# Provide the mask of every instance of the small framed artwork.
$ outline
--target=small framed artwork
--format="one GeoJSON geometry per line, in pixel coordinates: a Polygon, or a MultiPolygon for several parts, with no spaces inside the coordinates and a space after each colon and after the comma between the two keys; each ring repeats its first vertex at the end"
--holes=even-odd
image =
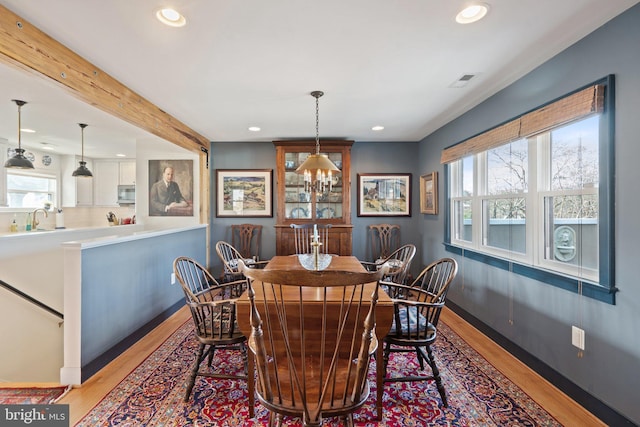
{"type": "Polygon", "coordinates": [[[411,174],[358,174],[358,216],[411,216],[411,174]]]}
{"type": "Polygon", "coordinates": [[[273,217],[272,201],[273,169],[216,169],[216,217],[273,217]]]}
{"type": "Polygon", "coordinates": [[[438,187],[437,180],[437,171],[420,176],[420,199],[421,213],[430,214],[438,214],[438,198],[437,191],[438,187]]]}

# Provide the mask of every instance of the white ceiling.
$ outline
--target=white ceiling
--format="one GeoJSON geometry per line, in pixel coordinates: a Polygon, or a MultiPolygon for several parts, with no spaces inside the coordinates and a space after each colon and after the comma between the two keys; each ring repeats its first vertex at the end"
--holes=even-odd
{"type": "MultiPolygon", "coordinates": [[[[0,3],[212,141],[260,141],[315,137],[315,100],[309,95],[314,89],[326,92],[320,100],[320,136],[366,141],[418,141],[495,93],[639,1],[633,0],[486,0],[491,11],[480,23],[458,25],[453,17],[469,1],[461,0],[241,0],[58,0],[0,0],[0,3]],[[156,9],[172,5],[186,16],[187,26],[180,28],[167,27],[155,19],[156,9]],[[477,75],[464,88],[450,87],[464,74],[477,75]],[[370,130],[375,124],[386,127],[381,133],[370,130]],[[249,132],[248,126],[261,126],[262,132],[249,132]]],[[[59,146],[58,152],[78,153],[80,136],[79,121],[90,124],[85,131],[85,155],[89,157],[112,157],[138,139],[152,136],[63,94],[60,88],[0,64],[0,136],[17,142],[17,107],[10,101],[15,97],[30,102],[23,108],[22,125],[39,131],[21,136],[24,147],[38,148],[43,141],[59,146]]]]}

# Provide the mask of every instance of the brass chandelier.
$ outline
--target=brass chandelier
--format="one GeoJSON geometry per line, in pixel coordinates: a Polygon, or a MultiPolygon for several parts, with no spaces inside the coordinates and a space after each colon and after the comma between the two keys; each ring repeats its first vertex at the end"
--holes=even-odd
{"type": "Polygon", "coordinates": [[[332,191],[333,179],[333,174],[341,170],[330,160],[326,154],[320,154],[319,129],[319,98],[325,94],[321,91],[314,91],[310,93],[316,100],[316,149],[315,154],[309,155],[301,165],[296,169],[296,173],[304,175],[304,191],[307,193],[315,192],[316,193],[324,193],[332,191]]]}

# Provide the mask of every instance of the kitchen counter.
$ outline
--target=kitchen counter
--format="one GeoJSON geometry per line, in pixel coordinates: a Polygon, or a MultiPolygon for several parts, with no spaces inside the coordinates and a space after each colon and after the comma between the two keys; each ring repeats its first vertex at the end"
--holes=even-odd
{"type": "Polygon", "coordinates": [[[26,231],[14,232],[4,231],[0,232],[0,238],[11,237],[34,236],[40,236],[53,233],[60,234],[66,234],[70,232],[108,229],[113,229],[117,234],[121,234],[123,232],[128,232],[132,231],[131,227],[138,229],[142,229],[141,224],[128,224],[126,225],[100,227],[82,227],[72,228],[50,229],[39,229],[32,231],[26,231]],[[125,227],[120,230],[116,230],[116,228],[120,228],[125,227]]]}
{"type": "MultiPolygon", "coordinates": [[[[24,255],[31,254],[34,256],[47,250],[59,249],[61,244],[68,241],[76,241],[108,236],[123,236],[143,231],[145,226],[139,224],[131,225],[94,227],[74,228],[69,228],[53,230],[41,230],[25,232],[8,232],[5,234],[0,234],[0,267],[4,257],[9,257],[13,258],[19,255],[24,255]]],[[[45,258],[39,257],[38,261],[45,262],[45,258]]]]}

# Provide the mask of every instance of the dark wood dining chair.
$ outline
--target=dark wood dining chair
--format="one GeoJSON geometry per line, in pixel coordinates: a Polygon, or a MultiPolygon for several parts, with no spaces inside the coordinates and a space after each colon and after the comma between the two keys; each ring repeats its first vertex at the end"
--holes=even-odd
{"type": "Polygon", "coordinates": [[[373,262],[361,261],[361,264],[369,271],[373,271],[380,268],[385,265],[389,267],[387,275],[384,277],[384,281],[388,282],[392,282],[400,284],[404,284],[409,274],[411,264],[416,252],[416,247],[412,244],[407,244],[402,246],[393,252],[386,258],[377,260],[373,262]]]}
{"type": "Polygon", "coordinates": [[[223,271],[222,280],[225,282],[229,282],[244,279],[244,277],[239,270],[238,265],[238,260],[244,260],[245,264],[255,268],[263,268],[269,261],[256,261],[252,258],[246,258],[232,245],[224,241],[218,241],[215,246],[216,252],[223,264],[223,271]]]}
{"type": "Polygon", "coordinates": [[[314,230],[314,226],[316,224],[320,243],[319,252],[324,253],[328,253],[329,237],[329,231],[332,225],[330,224],[318,224],[307,223],[303,224],[291,224],[290,227],[294,230],[295,248],[295,254],[306,254],[312,252],[311,242],[312,240],[314,230]]]}
{"type": "Polygon", "coordinates": [[[234,248],[236,248],[243,258],[250,259],[259,260],[262,229],[262,225],[245,223],[243,224],[235,224],[231,225],[232,239],[232,244],[234,248]]]}
{"type": "Polygon", "coordinates": [[[446,392],[431,347],[437,337],[437,326],[441,311],[444,306],[448,289],[457,273],[457,262],[451,258],[442,258],[425,267],[415,280],[409,285],[387,282],[382,282],[394,303],[394,320],[390,331],[384,339],[384,360],[385,382],[429,381],[434,380],[444,406],[448,406],[446,392]],[[431,369],[431,375],[386,376],[391,352],[415,352],[420,366],[420,371],[424,370],[425,360],[431,369]]]}
{"type": "Polygon", "coordinates": [[[184,402],[188,401],[198,376],[222,379],[240,379],[248,381],[250,418],[254,416],[254,374],[248,375],[247,339],[238,328],[236,318],[235,300],[243,293],[247,285],[246,279],[222,284],[218,283],[204,267],[196,261],[188,257],[177,257],[172,264],[175,275],[183,290],[187,305],[191,311],[196,337],[199,343],[197,356],[188,379],[184,402]],[[211,366],[216,350],[241,350],[244,363],[242,374],[221,372],[211,366]],[[202,367],[204,360],[208,359],[206,365],[202,367]]]}
{"type": "Polygon", "coordinates": [[[371,259],[373,261],[388,258],[393,252],[399,248],[400,244],[400,225],[394,224],[373,224],[368,226],[369,230],[371,259]]]}
{"type": "Polygon", "coordinates": [[[365,403],[370,391],[367,379],[371,349],[378,347],[374,331],[376,323],[376,304],[378,300],[378,283],[385,270],[372,272],[267,270],[251,269],[241,264],[241,270],[249,280],[248,294],[250,303],[251,333],[249,339],[249,350],[254,357],[258,381],[256,390],[258,399],[270,412],[269,426],[281,426],[284,416],[300,417],[304,427],[321,426],[324,417],[342,417],[346,425],[353,426],[353,413],[365,403]]]}

